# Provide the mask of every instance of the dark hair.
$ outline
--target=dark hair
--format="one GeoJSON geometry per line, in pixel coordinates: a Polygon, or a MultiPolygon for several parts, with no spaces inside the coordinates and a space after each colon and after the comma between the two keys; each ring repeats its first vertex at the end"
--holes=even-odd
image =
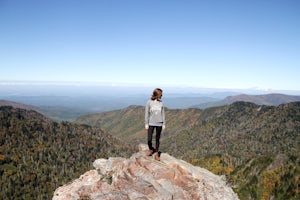
{"type": "Polygon", "coordinates": [[[155,88],[151,97],[151,100],[160,100],[160,99],[162,96],[162,91],[163,93],[162,89],[158,88],[155,88]]]}

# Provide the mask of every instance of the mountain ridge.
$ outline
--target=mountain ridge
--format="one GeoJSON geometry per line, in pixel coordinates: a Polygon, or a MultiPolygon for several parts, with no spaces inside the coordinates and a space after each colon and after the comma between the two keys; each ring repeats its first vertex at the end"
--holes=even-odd
{"type": "Polygon", "coordinates": [[[300,101],[300,96],[293,95],[289,95],[277,93],[270,93],[270,94],[250,95],[246,94],[242,94],[233,96],[229,96],[219,101],[211,102],[200,104],[194,106],[190,106],[193,107],[203,109],[211,107],[223,106],[224,105],[229,105],[235,102],[240,101],[249,102],[254,103],[258,105],[264,105],[277,106],[281,104],[285,104],[287,103],[300,101]]]}
{"type": "MultiPolygon", "coordinates": [[[[137,105],[144,106],[145,99],[147,99],[149,95],[136,95],[126,96],[122,95],[116,96],[110,96],[107,94],[88,96],[88,94],[75,96],[73,95],[68,96],[67,93],[61,96],[52,96],[48,95],[44,96],[20,96],[16,95],[10,96],[0,96],[0,98],[4,99],[0,105],[13,105],[11,106],[26,104],[26,107],[20,107],[35,110],[42,113],[47,116],[56,121],[75,121],[78,117],[94,113],[104,112],[126,108],[131,105],[137,105]],[[35,105],[30,107],[30,105],[35,105]],[[21,102],[23,103],[16,103],[21,102]]],[[[226,93],[210,94],[193,93],[179,94],[168,94],[164,99],[165,106],[171,109],[179,109],[194,108],[192,107],[203,109],[210,107],[215,107],[224,105],[228,105],[236,101],[244,101],[253,102],[257,104],[276,105],[293,101],[299,100],[298,96],[280,94],[252,95],[240,94],[242,95],[233,95],[241,93],[225,92],[226,93]]]]}
{"type": "Polygon", "coordinates": [[[10,106],[14,108],[18,108],[27,110],[31,110],[38,111],[38,113],[40,109],[36,106],[31,105],[27,104],[25,104],[17,102],[5,100],[1,100],[0,98],[0,107],[3,106],[10,106]]]}

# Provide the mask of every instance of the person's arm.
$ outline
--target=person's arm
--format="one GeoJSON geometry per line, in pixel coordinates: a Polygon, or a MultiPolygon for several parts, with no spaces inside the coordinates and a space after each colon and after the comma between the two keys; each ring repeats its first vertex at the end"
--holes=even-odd
{"type": "Polygon", "coordinates": [[[165,129],[166,124],[165,117],[165,113],[164,104],[162,107],[162,115],[163,125],[163,129],[165,129]]]}
{"type": "Polygon", "coordinates": [[[149,100],[146,104],[145,109],[145,129],[148,129],[149,127],[149,114],[150,104],[149,100]]]}

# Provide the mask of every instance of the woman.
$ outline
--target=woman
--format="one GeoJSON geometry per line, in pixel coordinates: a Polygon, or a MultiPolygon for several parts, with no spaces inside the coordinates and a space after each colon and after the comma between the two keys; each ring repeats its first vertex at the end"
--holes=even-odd
{"type": "Polygon", "coordinates": [[[145,127],[148,131],[148,144],[149,150],[146,155],[151,157],[153,153],[154,154],[154,158],[159,161],[160,159],[159,150],[160,140],[160,136],[163,128],[164,130],[165,128],[165,117],[164,106],[161,100],[162,96],[162,89],[158,88],[154,89],[154,90],[150,100],[148,100],[145,109],[145,127]],[[155,129],[156,131],[156,138],[155,136],[156,142],[156,148],[153,148],[152,143],[152,138],[154,130],[155,129]]]}

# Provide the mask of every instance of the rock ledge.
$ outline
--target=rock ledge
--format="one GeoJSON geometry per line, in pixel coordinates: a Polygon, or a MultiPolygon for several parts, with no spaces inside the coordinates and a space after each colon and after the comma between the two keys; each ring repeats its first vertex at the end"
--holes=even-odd
{"type": "Polygon", "coordinates": [[[128,159],[116,157],[107,159],[96,159],[93,164],[95,170],[91,170],[80,176],[81,177],[68,184],[57,188],[54,193],[53,200],[76,200],[80,199],[109,200],[132,200],[136,199],[155,200],[189,199],[193,200],[197,199],[214,200],[235,200],[239,198],[220,176],[215,175],[208,171],[202,168],[196,167],[182,160],[177,159],[165,153],[161,153],[161,161],[156,161],[154,158],[145,156],[147,149],[147,144],[139,144],[139,152],[134,154],[128,159]]]}

